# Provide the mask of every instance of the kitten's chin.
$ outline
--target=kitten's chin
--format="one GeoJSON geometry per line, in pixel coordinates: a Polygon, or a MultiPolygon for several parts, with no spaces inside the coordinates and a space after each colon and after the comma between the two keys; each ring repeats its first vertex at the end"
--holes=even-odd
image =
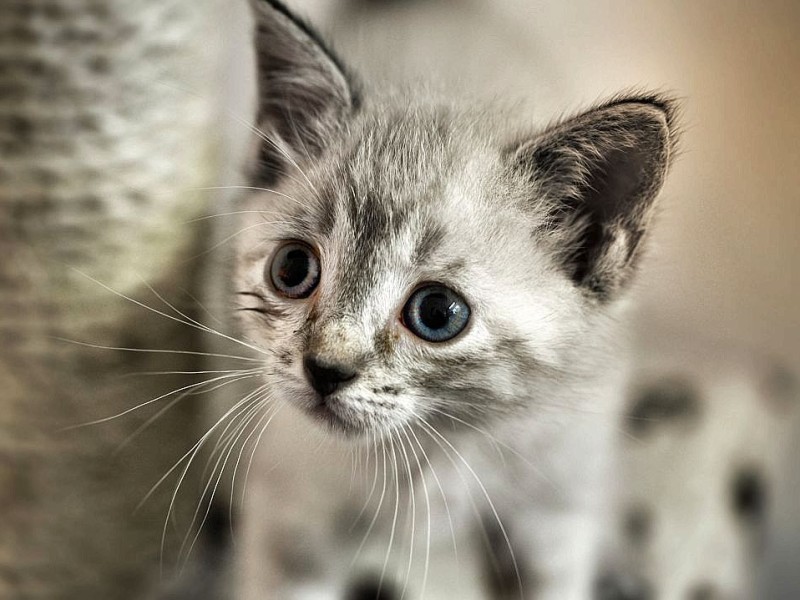
{"type": "Polygon", "coordinates": [[[363,418],[352,410],[342,405],[341,401],[335,398],[324,399],[316,397],[314,403],[305,407],[306,412],[317,422],[321,424],[327,429],[337,434],[352,438],[365,437],[369,434],[375,434],[378,430],[375,424],[363,418]]]}
{"type": "Polygon", "coordinates": [[[329,431],[342,436],[353,439],[364,439],[369,438],[373,439],[381,437],[390,425],[374,414],[367,414],[359,411],[340,398],[336,397],[321,398],[315,395],[314,401],[306,404],[303,408],[310,417],[329,431]]]}
{"type": "Polygon", "coordinates": [[[314,421],[320,424],[328,430],[349,437],[358,437],[367,431],[362,425],[341,417],[323,403],[317,405],[306,409],[307,414],[311,416],[314,421]]]}

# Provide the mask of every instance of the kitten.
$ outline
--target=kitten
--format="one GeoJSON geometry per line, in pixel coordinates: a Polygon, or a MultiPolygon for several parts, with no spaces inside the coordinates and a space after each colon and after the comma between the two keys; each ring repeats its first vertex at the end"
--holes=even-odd
{"type": "Polygon", "coordinates": [[[241,305],[240,331],[263,359],[263,378],[272,403],[257,425],[263,428],[246,495],[238,573],[241,598],[293,598],[396,597],[467,597],[478,584],[493,598],[589,598],[621,404],[622,364],[618,325],[676,141],[675,103],[654,93],[621,96],[538,132],[503,111],[417,93],[365,88],[311,28],[275,0],[254,0],[259,91],[258,126],[264,133],[251,185],[262,190],[245,198],[234,278],[241,305]],[[479,563],[453,567],[447,556],[472,556],[479,563]]]}

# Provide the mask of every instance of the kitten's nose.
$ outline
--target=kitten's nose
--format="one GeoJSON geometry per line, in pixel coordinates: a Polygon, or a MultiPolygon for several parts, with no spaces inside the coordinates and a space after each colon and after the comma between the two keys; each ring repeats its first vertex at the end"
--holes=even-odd
{"type": "Polygon", "coordinates": [[[311,354],[305,356],[303,362],[307,378],[313,387],[320,395],[325,396],[329,395],[338,389],[345,383],[354,379],[357,375],[357,371],[351,367],[345,365],[325,361],[319,357],[311,354]]]}

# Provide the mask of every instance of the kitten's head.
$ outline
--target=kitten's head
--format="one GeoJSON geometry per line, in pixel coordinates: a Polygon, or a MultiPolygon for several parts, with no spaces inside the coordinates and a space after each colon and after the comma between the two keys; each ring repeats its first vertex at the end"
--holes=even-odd
{"type": "Polygon", "coordinates": [[[265,134],[253,185],[266,189],[249,197],[237,264],[237,290],[249,310],[242,312],[245,332],[266,351],[265,375],[274,393],[341,431],[383,433],[409,424],[446,420],[468,423],[548,402],[567,378],[587,376],[604,340],[607,318],[631,278],[674,144],[673,106],[657,96],[622,97],[537,133],[485,111],[470,111],[413,97],[364,97],[349,74],[309,28],[274,1],[255,0],[260,103],[258,124],[265,134]]]}

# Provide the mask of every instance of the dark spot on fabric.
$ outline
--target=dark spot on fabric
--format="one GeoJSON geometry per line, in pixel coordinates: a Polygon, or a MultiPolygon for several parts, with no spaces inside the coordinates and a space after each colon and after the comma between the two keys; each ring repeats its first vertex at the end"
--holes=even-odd
{"type": "Polygon", "coordinates": [[[668,423],[687,424],[692,422],[699,416],[700,408],[697,391],[691,383],[682,377],[670,377],[644,387],[637,392],[632,406],[626,416],[626,423],[629,430],[636,435],[645,435],[651,433],[660,425],[668,423]]]}
{"type": "Polygon", "coordinates": [[[86,9],[88,13],[95,18],[99,20],[106,20],[111,17],[112,13],[111,9],[103,3],[91,3],[86,9]]]}
{"type": "Polygon", "coordinates": [[[629,509],[624,517],[623,524],[623,530],[627,539],[632,543],[638,545],[644,544],[651,537],[653,517],[650,510],[643,506],[636,506],[629,509]]]}
{"type": "Polygon", "coordinates": [[[360,541],[366,533],[371,519],[371,515],[366,514],[370,511],[361,511],[353,506],[346,506],[336,511],[334,522],[334,529],[336,536],[342,539],[356,539],[360,544],[360,541]]]}
{"type": "Polygon", "coordinates": [[[20,100],[24,98],[25,92],[17,86],[13,86],[6,83],[2,83],[4,84],[0,84],[0,99],[8,102],[12,101],[16,101],[20,100]]]}
{"type": "Polygon", "coordinates": [[[351,585],[345,595],[345,600],[399,600],[400,596],[392,585],[384,579],[382,583],[379,577],[373,575],[365,576],[358,580],[351,585]]]}
{"type": "Polygon", "coordinates": [[[703,582],[692,587],[687,595],[687,600],[714,600],[720,597],[715,588],[711,583],[703,582]]]}
{"type": "Polygon", "coordinates": [[[32,75],[37,77],[46,73],[48,77],[52,76],[52,80],[48,81],[52,88],[52,84],[63,81],[65,76],[53,66],[49,65],[40,58],[36,57],[14,55],[13,60],[9,57],[0,56],[0,74],[7,76],[17,76],[24,74],[26,77],[32,75]]]}
{"type": "Polygon", "coordinates": [[[597,578],[594,585],[594,600],[652,600],[655,596],[651,585],[642,579],[637,577],[620,573],[612,573],[604,573],[597,578]]]}
{"type": "Polygon", "coordinates": [[[34,176],[38,182],[40,184],[44,187],[49,187],[57,183],[59,179],[58,173],[52,169],[44,167],[40,167],[33,172],[34,176]]]}
{"type": "Polygon", "coordinates": [[[107,74],[110,70],[111,63],[107,56],[95,55],[89,58],[86,63],[87,68],[93,73],[100,75],[107,74]]]}
{"type": "Polygon", "coordinates": [[[229,546],[231,539],[232,526],[230,508],[221,503],[215,501],[211,505],[209,511],[202,529],[203,540],[211,547],[217,549],[223,549],[229,546]]]}
{"type": "Polygon", "coordinates": [[[800,393],[798,393],[798,382],[797,375],[784,365],[780,364],[776,364],[771,366],[763,380],[761,385],[763,393],[767,400],[767,404],[781,412],[787,412],[797,405],[800,398],[800,393]]]}
{"type": "Polygon", "coordinates": [[[127,195],[127,197],[134,205],[141,206],[147,204],[148,200],[147,194],[142,191],[138,190],[130,190],[127,195]]]}
{"type": "Polygon", "coordinates": [[[78,130],[85,132],[96,133],[101,130],[100,122],[96,115],[85,114],[77,116],[76,123],[78,130]]]}
{"type": "Polygon", "coordinates": [[[33,134],[34,128],[33,122],[31,120],[21,116],[13,115],[8,118],[8,126],[13,135],[22,140],[27,140],[33,134]]]}
{"type": "MultiPolygon", "coordinates": [[[[38,76],[50,75],[57,69],[52,68],[43,60],[36,58],[30,58],[27,62],[27,67],[26,67],[30,74],[38,76]]],[[[59,80],[63,79],[63,74],[59,74],[59,80]]]]}
{"type": "Polygon", "coordinates": [[[766,487],[762,477],[758,470],[752,467],[747,467],[739,470],[735,475],[732,482],[731,497],[733,511],[742,520],[753,523],[762,520],[766,512],[767,498],[766,487]]]}
{"type": "Polygon", "coordinates": [[[322,567],[314,549],[310,546],[311,542],[299,531],[291,529],[284,531],[273,540],[268,541],[270,554],[274,557],[280,569],[284,571],[287,576],[295,578],[306,578],[320,573],[322,567]],[[275,540],[283,540],[282,543],[275,540]]]}
{"type": "Polygon", "coordinates": [[[82,210],[91,213],[97,214],[101,212],[103,208],[103,202],[98,196],[94,195],[88,195],[79,199],[79,205],[82,210]]]}
{"type": "Polygon", "coordinates": [[[55,3],[51,2],[43,5],[42,8],[42,13],[45,17],[54,21],[59,21],[65,17],[67,9],[55,3]]]}
{"type": "Polygon", "coordinates": [[[8,456],[8,452],[1,452],[0,457],[0,489],[0,507],[4,514],[9,514],[14,509],[18,509],[33,504],[35,500],[35,489],[33,479],[30,473],[34,472],[30,464],[31,460],[26,456],[8,456]]]}
{"type": "Polygon", "coordinates": [[[18,25],[5,31],[3,36],[6,36],[7,40],[21,44],[31,44],[36,42],[39,38],[38,34],[33,30],[22,25],[18,25]]]}
{"type": "Polygon", "coordinates": [[[23,155],[26,149],[24,144],[17,140],[6,142],[0,141],[0,155],[11,156],[23,155]]]}
{"type": "Polygon", "coordinates": [[[17,16],[23,19],[28,19],[35,15],[37,7],[33,3],[22,2],[18,3],[7,3],[3,8],[6,10],[10,10],[12,16],[17,16]]]}
{"type": "Polygon", "coordinates": [[[57,41],[58,43],[73,44],[80,44],[95,45],[102,41],[101,34],[92,29],[85,29],[74,26],[68,26],[60,29],[57,41]]]}
{"type": "Polygon", "coordinates": [[[534,592],[536,588],[536,574],[522,567],[531,563],[521,555],[519,548],[514,547],[512,552],[509,541],[493,515],[485,515],[483,519],[483,526],[485,549],[483,557],[483,578],[490,597],[499,600],[520,598],[521,591],[527,597],[534,597],[534,592]]]}
{"type": "Polygon", "coordinates": [[[19,232],[25,232],[27,228],[33,224],[41,222],[49,214],[55,212],[57,207],[53,198],[41,197],[31,197],[23,198],[16,202],[11,203],[10,208],[10,213],[12,216],[12,222],[17,228],[19,232]]]}
{"type": "Polygon", "coordinates": [[[794,373],[787,368],[782,366],[776,366],[771,370],[769,378],[769,388],[774,394],[787,395],[797,391],[797,379],[794,373]]]}

